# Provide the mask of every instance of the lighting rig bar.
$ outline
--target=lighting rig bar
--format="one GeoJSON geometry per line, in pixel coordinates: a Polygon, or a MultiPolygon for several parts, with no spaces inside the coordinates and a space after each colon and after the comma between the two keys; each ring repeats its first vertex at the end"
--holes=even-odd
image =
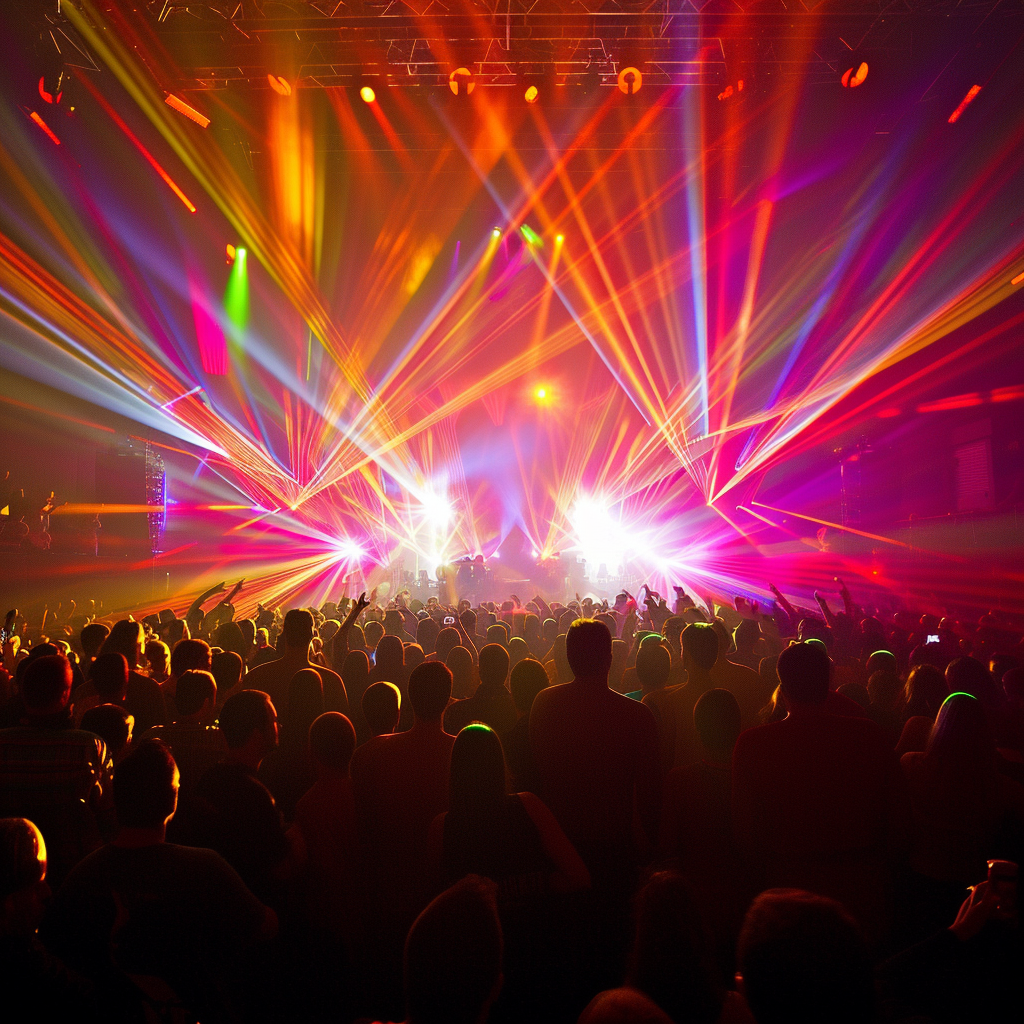
{"type": "Polygon", "coordinates": [[[967,34],[987,18],[1021,14],[1023,0],[803,0],[445,0],[289,0],[198,3],[150,0],[145,10],[174,65],[175,87],[184,90],[209,90],[241,85],[269,89],[267,75],[282,75],[303,89],[348,86],[367,73],[385,77],[388,85],[444,87],[454,65],[470,67],[479,86],[513,86],[524,73],[547,73],[560,85],[583,83],[613,87],[623,63],[643,63],[645,80],[653,84],[700,84],[721,87],[752,69],[765,79],[800,73],[809,84],[836,82],[852,53],[896,57],[912,50],[914,33],[928,23],[959,21],[967,34]],[[803,38],[810,44],[795,58],[793,44],[803,38]]]}

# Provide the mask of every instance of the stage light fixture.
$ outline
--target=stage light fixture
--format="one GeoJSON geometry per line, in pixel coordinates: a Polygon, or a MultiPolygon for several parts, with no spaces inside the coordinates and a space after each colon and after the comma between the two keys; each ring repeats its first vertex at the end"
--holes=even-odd
{"type": "Polygon", "coordinates": [[[619,70],[617,77],[617,87],[622,94],[629,96],[635,95],[642,88],[643,77],[639,69],[632,65],[627,65],[619,70]]]}
{"type": "Polygon", "coordinates": [[[64,86],[67,79],[67,73],[62,69],[56,76],[47,81],[48,76],[44,75],[39,78],[38,91],[41,98],[48,104],[60,104],[64,86]]]}
{"type": "Polygon", "coordinates": [[[468,67],[460,66],[452,71],[449,76],[449,87],[452,93],[457,96],[468,96],[475,90],[475,83],[473,73],[468,67]]]}
{"type": "Polygon", "coordinates": [[[1016,285],[1024,283],[1024,271],[1015,277],[1011,281],[1011,285],[1016,285]]]}
{"type": "Polygon", "coordinates": [[[165,100],[166,104],[196,123],[205,129],[210,123],[210,119],[201,113],[183,100],[173,94],[168,94],[165,100]]]}
{"type": "Polygon", "coordinates": [[[744,79],[739,79],[736,83],[735,87],[731,84],[727,85],[725,89],[718,94],[717,98],[720,102],[728,99],[744,90],[745,84],[744,79]]]}
{"type": "Polygon", "coordinates": [[[376,100],[376,93],[372,86],[368,85],[363,85],[359,91],[360,96],[363,101],[368,104],[373,104],[376,100]]]}
{"type": "Polygon", "coordinates": [[[558,234],[556,237],[556,244],[563,244],[565,240],[564,234],[558,234]]]}
{"type": "Polygon", "coordinates": [[[535,389],[534,395],[538,402],[545,402],[548,398],[550,393],[547,387],[542,385],[535,389]]]}
{"type": "Polygon", "coordinates": [[[502,230],[498,227],[494,227],[491,232],[492,238],[497,239],[501,238],[502,230]]]}
{"type": "Polygon", "coordinates": [[[283,76],[278,76],[268,73],[267,78],[269,84],[273,91],[282,96],[290,96],[292,91],[290,84],[283,76]]]}
{"type": "Polygon", "coordinates": [[[855,68],[852,67],[846,70],[841,79],[842,87],[851,88],[859,87],[866,80],[869,70],[867,62],[862,62],[855,68]]]}
{"type": "Polygon", "coordinates": [[[531,84],[526,87],[524,94],[524,100],[529,104],[535,103],[539,98],[540,92],[538,86],[531,84]]]}
{"type": "Polygon", "coordinates": [[[230,243],[226,245],[226,262],[230,267],[234,263],[237,253],[236,247],[230,243]]]}

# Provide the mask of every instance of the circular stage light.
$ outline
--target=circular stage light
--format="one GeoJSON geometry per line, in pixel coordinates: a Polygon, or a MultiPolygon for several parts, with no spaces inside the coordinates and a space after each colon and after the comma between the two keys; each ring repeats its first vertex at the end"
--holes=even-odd
{"type": "Polygon", "coordinates": [[[370,85],[365,85],[360,88],[360,96],[365,103],[370,104],[376,101],[376,95],[374,90],[370,85]]]}
{"type": "Polygon", "coordinates": [[[627,66],[620,70],[617,77],[617,88],[625,95],[633,95],[641,89],[643,80],[641,72],[635,66],[627,66]]]}

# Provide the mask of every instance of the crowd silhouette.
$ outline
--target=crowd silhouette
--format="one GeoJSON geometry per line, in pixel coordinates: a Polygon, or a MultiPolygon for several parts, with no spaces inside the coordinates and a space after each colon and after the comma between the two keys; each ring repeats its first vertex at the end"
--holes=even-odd
{"type": "Polygon", "coordinates": [[[365,594],[310,608],[240,610],[244,582],[212,588],[182,611],[107,615],[98,607],[6,616],[0,682],[0,883],[3,887],[2,988],[23,1019],[228,1024],[277,1021],[405,1021],[409,1024],[852,1022],[946,1022],[1017,1019],[1023,1007],[1016,881],[1024,840],[1024,628],[1011,614],[988,613],[973,621],[862,606],[842,584],[838,611],[817,593],[812,611],[798,609],[780,592],[767,610],[746,599],[618,595],[616,601],[419,603],[404,593],[383,605],[365,594]]]}

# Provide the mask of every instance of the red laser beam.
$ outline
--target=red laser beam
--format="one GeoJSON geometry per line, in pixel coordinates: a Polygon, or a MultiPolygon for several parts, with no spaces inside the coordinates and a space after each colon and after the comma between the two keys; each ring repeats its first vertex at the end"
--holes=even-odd
{"type": "Polygon", "coordinates": [[[123,120],[89,80],[84,75],[79,78],[86,86],[100,105],[149,163],[191,213],[197,213],[194,205],[142,143],[123,120]]]}
{"type": "Polygon", "coordinates": [[[973,85],[968,91],[963,99],[948,119],[948,124],[954,124],[959,118],[968,105],[972,102],[981,90],[982,87],[978,85],[973,85]]]}

